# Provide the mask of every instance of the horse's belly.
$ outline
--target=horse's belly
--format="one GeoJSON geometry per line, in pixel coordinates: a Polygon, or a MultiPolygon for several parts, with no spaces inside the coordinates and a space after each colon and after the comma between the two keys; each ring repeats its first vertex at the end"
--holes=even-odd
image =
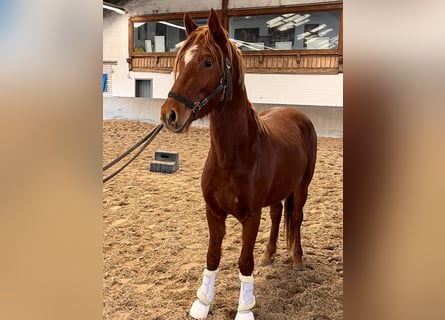
{"type": "Polygon", "coordinates": [[[210,172],[204,171],[203,175],[202,184],[204,196],[207,203],[238,217],[242,217],[248,212],[258,211],[263,207],[269,206],[277,203],[287,198],[297,187],[301,181],[304,174],[307,161],[307,158],[299,146],[293,146],[274,144],[273,146],[265,145],[263,147],[272,149],[267,158],[258,159],[254,166],[249,169],[235,171],[231,171],[220,169],[215,169],[210,172]]]}
{"type": "MultiPolygon", "coordinates": [[[[280,160],[274,167],[274,174],[271,175],[269,191],[267,196],[265,198],[263,206],[269,206],[274,204],[288,197],[297,187],[300,183],[305,172],[303,169],[306,165],[306,158],[303,156],[296,156],[292,157],[288,156],[287,159],[291,158],[293,161],[283,161],[282,164],[280,160]]],[[[286,157],[282,157],[281,159],[286,159],[286,157]]]]}

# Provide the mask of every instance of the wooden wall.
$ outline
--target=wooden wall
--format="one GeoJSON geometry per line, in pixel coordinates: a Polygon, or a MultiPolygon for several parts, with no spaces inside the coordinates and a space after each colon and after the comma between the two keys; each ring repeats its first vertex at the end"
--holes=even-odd
{"type": "MultiPolygon", "coordinates": [[[[245,71],[249,73],[267,73],[320,74],[334,74],[342,72],[342,58],[337,54],[314,54],[308,53],[295,55],[294,53],[288,55],[281,53],[277,54],[266,52],[259,54],[247,53],[243,55],[245,68],[245,71]]],[[[136,55],[126,60],[130,66],[130,70],[135,71],[157,72],[168,73],[173,71],[176,54],[172,53],[160,53],[156,55],[136,55]]]]}

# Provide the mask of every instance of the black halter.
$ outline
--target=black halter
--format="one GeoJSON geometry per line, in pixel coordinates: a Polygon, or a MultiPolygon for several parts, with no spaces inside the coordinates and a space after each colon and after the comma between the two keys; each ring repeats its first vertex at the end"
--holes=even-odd
{"type": "Polygon", "coordinates": [[[219,85],[206,97],[200,101],[192,101],[177,93],[170,91],[167,96],[170,97],[184,104],[188,108],[192,109],[194,116],[194,120],[198,119],[200,110],[221,91],[223,92],[220,101],[224,101],[226,90],[227,92],[227,100],[230,101],[232,100],[232,85],[231,68],[231,64],[228,58],[226,58],[225,63],[224,74],[220,81],[219,85]]]}

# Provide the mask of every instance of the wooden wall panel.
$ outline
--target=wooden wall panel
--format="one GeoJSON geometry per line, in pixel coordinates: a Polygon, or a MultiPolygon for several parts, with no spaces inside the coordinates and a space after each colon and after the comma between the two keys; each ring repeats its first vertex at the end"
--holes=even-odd
{"type": "Polygon", "coordinates": [[[164,73],[169,73],[173,71],[175,57],[174,55],[168,56],[147,55],[143,56],[142,54],[137,56],[133,56],[130,62],[130,70],[135,71],[153,72],[164,73]]]}
{"type": "MultiPolygon", "coordinates": [[[[272,54],[268,53],[263,55],[259,54],[251,55],[244,55],[244,65],[246,73],[292,73],[297,74],[301,73],[306,74],[310,73],[317,74],[333,74],[342,72],[342,66],[339,62],[342,58],[336,54],[328,55],[324,54],[290,55],[272,54]]],[[[134,56],[130,59],[130,70],[135,71],[156,72],[169,73],[173,71],[175,56],[174,54],[171,55],[140,55],[134,56]]]]}

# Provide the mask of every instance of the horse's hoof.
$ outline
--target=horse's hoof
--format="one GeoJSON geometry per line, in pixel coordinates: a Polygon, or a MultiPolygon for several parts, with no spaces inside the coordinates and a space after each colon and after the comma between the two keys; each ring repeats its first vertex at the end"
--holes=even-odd
{"type": "Polygon", "coordinates": [[[273,260],[274,259],[270,259],[260,258],[259,263],[258,265],[262,267],[264,266],[268,266],[268,265],[272,264],[273,260]]]}
{"type": "Polygon", "coordinates": [[[235,320],[254,320],[254,316],[252,312],[253,311],[247,310],[249,311],[238,311],[236,315],[235,320]]]}
{"type": "Polygon", "coordinates": [[[293,270],[298,271],[304,271],[305,269],[305,267],[303,263],[301,262],[294,262],[293,265],[293,270]]]}
{"type": "Polygon", "coordinates": [[[192,318],[197,319],[203,319],[207,318],[207,314],[208,316],[210,306],[206,305],[199,300],[195,300],[190,310],[189,314],[192,318]]]}
{"type": "Polygon", "coordinates": [[[274,260],[274,255],[269,255],[264,252],[260,258],[259,261],[259,266],[266,266],[272,264],[274,260]]]}

